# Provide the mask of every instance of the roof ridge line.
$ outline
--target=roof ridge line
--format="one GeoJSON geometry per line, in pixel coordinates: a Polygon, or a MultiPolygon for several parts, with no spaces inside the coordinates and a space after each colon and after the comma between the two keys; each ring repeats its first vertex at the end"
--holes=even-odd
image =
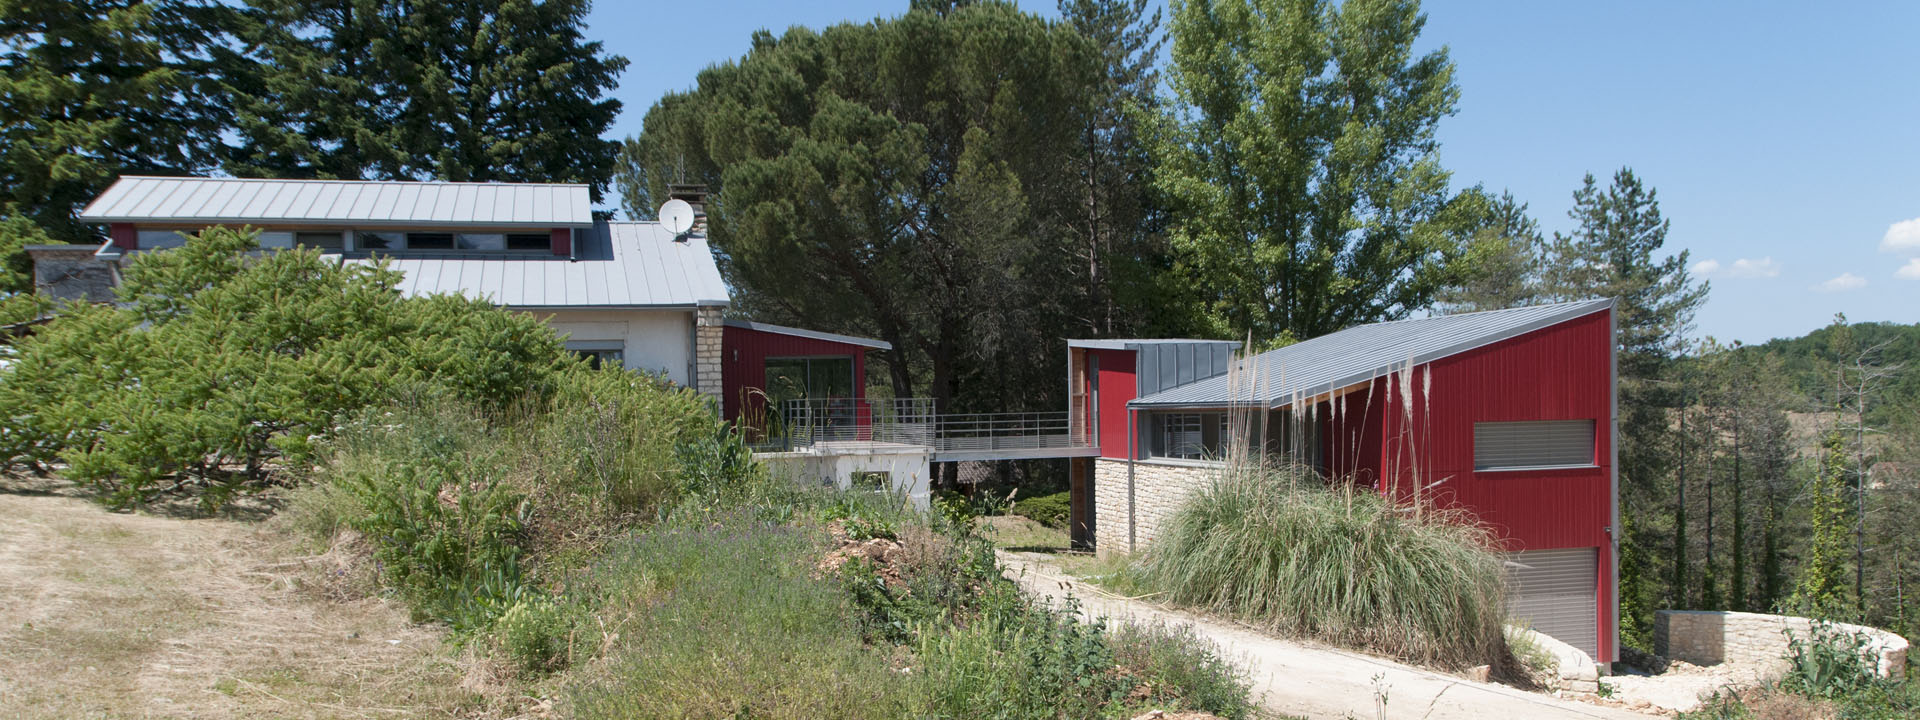
{"type": "Polygon", "coordinates": [[[260,178],[238,177],[214,177],[190,175],[178,176],[135,174],[116,175],[116,181],[120,179],[177,180],[232,182],[332,183],[377,184],[504,186],[527,186],[591,188],[589,183],[496,181],[408,180],[386,179],[308,178],[260,178]]]}

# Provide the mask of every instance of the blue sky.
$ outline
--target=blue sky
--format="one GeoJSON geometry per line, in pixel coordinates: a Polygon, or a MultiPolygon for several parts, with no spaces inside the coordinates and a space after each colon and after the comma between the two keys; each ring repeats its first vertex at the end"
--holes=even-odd
{"type": "MultiPolygon", "coordinates": [[[[1550,230],[1567,230],[1571,194],[1587,171],[1603,178],[1625,164],[1658,189],[1663,211],[1672,222],[1668,248],[1691,251],[1690,261],[1714,287],[1695,334],[1748,342],[1804,334],[1844,311],[1850,319],[1920,322],[1920,41],[1920,3],[1695,3],[1429,2],[1422,49],[1449,48],[1463,95],[1458,114],[1441,122],[1442,159],[1457,184],[1512,190],[1550,230]]],[[[699,3],[601,2],[588,20],[588,34],[632,61],[616,94],[626,105],[613,135],[637,134],[646,110],[664,92],[691,88],[700,68],[745,53],[752,31],[863,20],[904,11],[906,0],[821,3],[711,0],[699,3]]],[[[1053,2],[1028,2],[1022,6],[1052,16],[1053,2]]]]}

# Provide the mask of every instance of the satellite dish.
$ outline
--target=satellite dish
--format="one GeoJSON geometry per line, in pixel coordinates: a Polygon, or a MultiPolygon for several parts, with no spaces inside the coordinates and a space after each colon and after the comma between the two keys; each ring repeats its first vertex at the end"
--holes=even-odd
{"type": "Polygon", "coordinates": [[[695,212],[691,205],[683,200],[675,199],[670,199],[661,206],[658,212],[658,218],[662,225],[678,236],[687,233],[693,226],[695,218],[695,212]]]}

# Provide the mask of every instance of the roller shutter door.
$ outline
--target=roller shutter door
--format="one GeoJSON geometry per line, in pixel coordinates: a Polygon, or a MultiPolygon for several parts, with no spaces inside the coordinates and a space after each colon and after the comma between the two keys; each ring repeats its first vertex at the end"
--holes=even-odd
{"type": "Polygon", "coordinates": [[[1595,424],[1593,420],[1570,420],[1566,421],[1492,422],[1474,423],[1474,464],[1477,471],[1533,469],[1593,466],[1594,461],[1595,424]]]}
{"type": "Polygon", "coordinates": [[[1535,630],[1582,650],[1591,657],[1598,658],[1597,627],[1597,548],[1577,548],[1520,552],[1509,555],[1507,567],[1509,586],[1509,617],[1527,624],[1535,630]]]}

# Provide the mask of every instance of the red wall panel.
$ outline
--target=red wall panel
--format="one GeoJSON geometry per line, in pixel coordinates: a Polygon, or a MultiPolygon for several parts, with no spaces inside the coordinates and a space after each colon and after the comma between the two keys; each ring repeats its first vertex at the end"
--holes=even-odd
{"type": "Polygon", "coordinates": [[[1497,534],[1505,548],[1511,551],[1589,547],[1601,550],[1598,573],[1602,661],[1613,659],[1612,600],[1612,438],[1613,380],[1610,313],[1599,312],[1421,366],[1409,375],[1394,375],[1380,383],[1385,395],[1374,400],[1382,415],[1381,463],[1388,491],[1407,496],[1423,488],[1438,505],[1469,509],[1497,534]],[[1595,425],[1596,467],[1532,471],[1475,472],[1473,426],[1479,422],[1591,419],[1595,425]]]}
{"type": "Polygon", "coordinates": [[[738,419],[744,414],[755,414],[763,407],[764,399],[756,391],[762,390],[765,382],[765,363],[768,358],[801,357],[852,356],[854,365],[854,397],[864,397],[866,382],[865,353],[869,348],[864,346],[728,326],[723,328],[722,362],[723,412],[727,419],[738,419]]]}
{"type": "Polygon", "coordinates": [[[1126,405],[1137,396],[1135,352],[1130,350],[1090,350],[1086,353],[1091,364],[1097,358],[1098,368],[1098,425],[1096,439],[1102,457],[1124,459],[1128,457],[1128,411],[1126,405]]]}

